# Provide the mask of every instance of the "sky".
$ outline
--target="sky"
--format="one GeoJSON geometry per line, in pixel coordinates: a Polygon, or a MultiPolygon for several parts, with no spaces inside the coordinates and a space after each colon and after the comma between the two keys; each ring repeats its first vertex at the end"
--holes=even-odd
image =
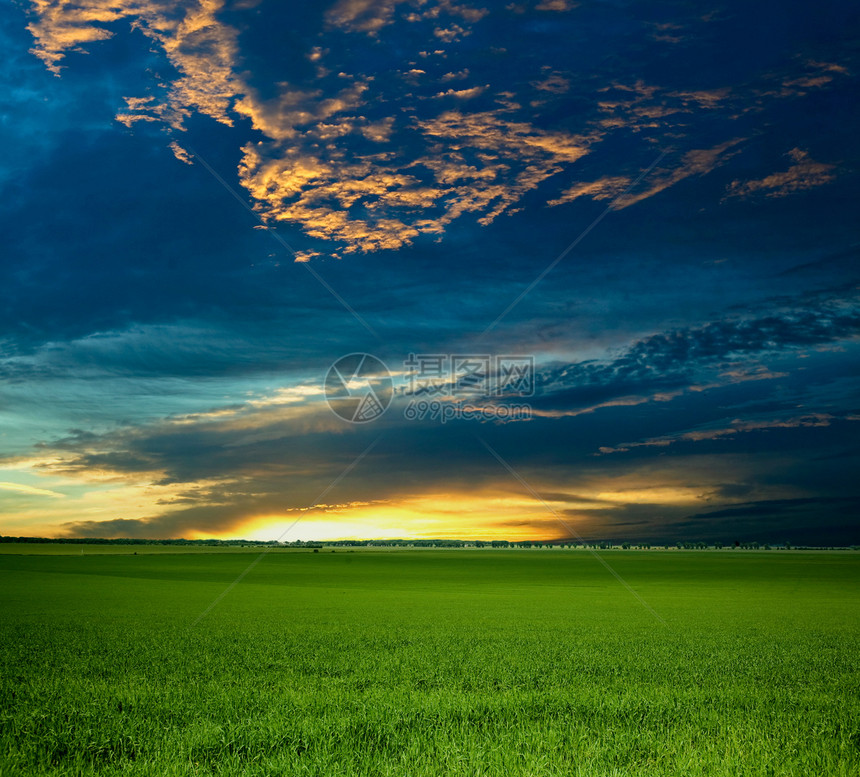
{"type": "Polygon", "coordinates": [[[260,0],[17,0],[0,9],[0,173],[3,282],[0,286],[0,533],[11,536],[259,539],[444,538],[761,542],[860,544],[860,308],[860,222],[858,217],[860,6],[847,0],[784,2],[609,0],[342,0],[308,3],[260,0]]]}

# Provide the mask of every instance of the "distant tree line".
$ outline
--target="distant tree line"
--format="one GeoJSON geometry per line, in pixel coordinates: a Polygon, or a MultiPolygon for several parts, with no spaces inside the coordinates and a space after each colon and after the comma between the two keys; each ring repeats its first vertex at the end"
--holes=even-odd
{"type": "Polygon", "coordinates": [[[19,543],[82,544],[113,545],[168,545],[191,546],[217,546],[278,545],[279,543],[271,541],[238,540],[200,539],[151,539],[129,538],[56,538],[0,536],[0,543],[19,543]]]}
{"type": "MultiPolygon", "coordinates": [[[[844,549],[845,546],[825,546],[795,545],[788,541],[772,544],[753,541],[724,543],[720,541],[710,543],[702,542],[674,542],[660,543],[617,541],[527,540],[518,541],[494,540],[414,539],[312,541],[295,541],[287,542],[235,539],[226,540],[210,539],[72,538],[16,537],[0,535],[0,543],[28,543],[126,545],[225,546],[230,547],[250,546],[311,548],[316,549],[324,547],[395,547],[418,548],[579,548],[596,550],[669,548],[686,550],[723,549],[765,550],[780,549],[814,550],[827,549],[844,549]]],[[[860,550],[860,546],[854,545],[849,549],[860,550]]]]}

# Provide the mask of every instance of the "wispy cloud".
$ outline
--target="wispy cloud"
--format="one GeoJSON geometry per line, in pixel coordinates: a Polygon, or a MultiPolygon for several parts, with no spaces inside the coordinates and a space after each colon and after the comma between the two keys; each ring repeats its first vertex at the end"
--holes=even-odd
{"type": "MultiPolygon", "coordinates": [[[[617,201],[613,207],[617,210],[626,208],[650,198],[662,192],[687,178],[706,175],[729,160],[737,152],[732,150],[745,139],[736,138],[710,148],[689,150],[677,158],[674,167],[659,167],[648,178],[648,184],[642,189],[632,191],[617,201]]],[[[629,187],[633,181],[633,177],[611,176],[588,182],[577,183],[567,189],[557,198],[550,200],[546,205],[555,206],[571,202],[581,197],[587,197],[596,201],[615,198],[629,187]]]]}
{"type": "Polygon", "coordinates": [[[9,491],[29,496],[45,496],[59,498],[64,498],[64,494],[54,491],[18,483],[8,482],[0,482],[0,490],[9,491]]]}
{"type": "Polygon", "coordinates": [[[338,0],[326,13],[326,21],[331,26],[353,31],[375,34],[392,19],[396,6],[403,4],[407,0],[338,0]]]}
{"type": "Polygon", "coordinates": [[[787,170],[771,174],[761,179],[744,181],[736,180],[728,185],[726,199],[734,197],[745,198],[761,195],[772,198],[786,197],[791,194],[820,187],[835,180],[837,176],[836,165],[818,162],[811,159],[806,151],[796,148],[787,153],[794,163],[787,170]]]}
{"type": "Polygon", "coordinates": [[[600,447],[600,454],[626,452],[635,448],[644,448],[651,447],[664,448],[677,443],[711,441],[746,433],[767,431],[777,429],[792,429],[830,426],[835,417],[829,414],[815,413],[811,414],[779,419],[753,420],[734,419],[728,426],[698,429],[649,439],[637,442],[623,443],[614,447],[600,447]]]}
{"type": "Polygon", "coordinates": [[[608,407],[669,401],[682,395],[684,391],[700,391],[708,388],[756,380],[777,379],[785,375],[746,363],[743,367],[732,365],[733,360],[767,354],[777,354],[806,347],[833,343],[860,335],[860,315],[851,301],[831,300],[815,310],[772,311],[758,318],[728,319],[657,334],[636,341],[610,359],[588,361],[545,368],[538,377],[543,393],[535,399],[536,412],[551,416],[576,415],[608,407]]]}

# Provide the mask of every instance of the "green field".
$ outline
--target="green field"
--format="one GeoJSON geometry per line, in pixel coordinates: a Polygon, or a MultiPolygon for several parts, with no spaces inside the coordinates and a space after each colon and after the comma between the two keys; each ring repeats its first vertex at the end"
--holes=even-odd
{"type": "Polygon", "coordinates": [[[113,554],[20,554],[6,549],[0,556],[0,775],[59,774],[199,775],[210,774],[323,775],[595,775],[812,775],[860,775],[860,553],[610,551],[601,555],[659,615],[662,623],[587,552],[517,550],[346,552],[271,551],[201,621],[196,619],[256,557],[246,552],[147,553],[135,547],[113,554]]]}

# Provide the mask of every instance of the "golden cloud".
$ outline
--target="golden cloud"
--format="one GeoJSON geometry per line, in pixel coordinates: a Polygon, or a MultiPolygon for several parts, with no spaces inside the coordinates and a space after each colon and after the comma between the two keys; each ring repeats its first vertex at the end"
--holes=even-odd
{"type": "Polygon", "coordinates": [[[647,199],[692,176],[703,176],[725,162],[735,154],[730,150],[745,139],[736,138],[710,148],[690,150],[683,155],[675,167],[669,168],[658,168],[651,174],[647,188],[627,194],[622,193],[633,184],[634,178],[625,176],[605,177],[594,181],[575,184],[564,191],[559,197],[548,202],[548,206],[555,206],[569,202],[584,196],[596,201],[621,197],[612,207],[620,210],[647,199]]]}
{"type": "Polygon", "coordinates": [[[571,0],[542,0],[536,7],[537,10],[564,12],[572,9],[578,6],[578,3],[571,0]]]}
{"type": "MultiPolygon", "coordinates": [[[[504,119],[498,110],[471,114],[448,110],[433,119],[414,122],[413,127],[423,135],[430,153],[410,160],[387,153],[356,155],[350,160],[341,146],[303,152],[293,144],[288,149],[277,143],[247,144],[239,170],[240,182],[251,193],[263,218],[298,223],[310,236],[347,243],[346,252],[400,248],[421,234],[437,234],[448,224],[466,213],[480,213],[479,223],[488,224],[538,184],[587,153],[589,138],[539,130],[528,124],[504,119]],[[435,148],[444,140],[444,150],[435,148]]],[[[370,125],[357,124],[359,131],[384,144],[394,122],[392,118],[370,125]]],[[[309,143],[320,139],[320,124],[306,137],[309,143]]],[[[354,125],[342,125],[344,133],[356,131],[354,125]]],[[[270,129],[267,134],[285,137],[286,133],[270,129]]],[[[264,123],[257,118],[254,125],[261,129],[264,123]]],[[[321,128],[328,133],[331,124],[321,128]]]]}
{"type": "MultiPolygon", "coordinates": [[[[203,0],[197,5],[119,0],[110,4],[100,0],[34,0],[37,19],[30,27],[36,42],[34,52],[56,73],[62,57],[85,44],[114,34],[103,25],[124,19],[159,45],[179,74],[161,96],[129,96],[116,119],[130,128],[140,122],[159,122],[179,131],[194,111],[230,125],[236,116],[245,118],[269,140],[244,146],[238,175],[264,220],[296,222],[309,236],[345,243],[344,252],[396,249],[423,233],[440,234],[443,226],[465,213],[479,213],[482,225],[490,222],[527,191],[586,152],[583,143],[566,135],[535,130],[526,124],[506,122],[490,114],[466,115],[450,112],[417,126],[431,144],[454,133],[465,132],[479,157],[463,165],[455,152],[443,156],[441,168],[431,148],[421,159],[402,159],[387,151],[350,157],[349,144],[334,144],[339,139],[354,135],[384,147],[391,142],[396,118],[390,116],[369,120],[360,114],[370,82],[356,78],[329,97],[320,89],[295,89],[286,84],[275,98],[264,98],[241,77],[236,30],[218,20],[224,0],[203,0]],[[411,174],[410,169],[425,170],[424,176],[411,174]]],[[[391,19],[398,1],[342,0],[327,13],[328,25],[375,33],[391,19]]],[[[458,17],[463,23],[436,27],[434,35],[448,41],[469,33],[462,25],[480,20],[488,11],[445,0],[422,13],[422,18],[458,17]]],[[[477,97],[487,86],[472,86],[439,94],[461,100],[477,97]]],[[[178,160],[189,163],[192,157],[175,139],[169,145],[178,160]]],[[[326,51],[314,46],[309,55],[321,68],[326,51]]]]}
{"type": "Polygon", "coordinates": [[[490,85],[485,85],[459,90],[449,89],[444,92],[439,92],[434,96],[437,98],[453,97],[459,99],[470,99],[478,96],[484,92],[490,85]]]}
{"type": "Polygon", "coordinates": [[[100,25],[128,19],[130,24],[159,45],[180,76],[170,84],[166,100],[160,103],[151,98],[127,98],[129,112],[120,114],[117,119],[129,125],[137,121],[163,121],[175,129],[181,129],[184,121],[194,110],[227,125],[233,124],[228,112],[235,97],[244,91],[244,84],[235,76],[237,55],[237,31],[217,20],[217,13],[223,8],[224,0],[202,0],[195,6],[176,1],[161,3],[136,0],[77,0],[73,2],[58,0],[32,0],[37,18],[28,28],[35,40],[34,52],[53,73],[60,74],[60,62],[68,51],[81,51],[82,44],[109,38],[114,34],[100,25]]]}
{"type": "Polygon", "coordinates": [[[531,82],[531,85],[536,89],[556,94],[562,94],[570,90],[570,80],[557,73],[553,73],[543,80],[531,82]]]}
{"type": "Polygon", "coordinates": [[[592,182],[584,182],[575,184],[564,191],[558,198],[548,201],[547,206],[555,206],[569,202],[584,196],[596,201],[615,198],[623,192],[631,183],[631,179],[621,176],[604,177],[592,182]]]}
{"type": "Polygon", "coordinates": [[[169,146],[176,158],[180,161],[191,166],[193,164],[193,160],[190,154],[181,146],[176,141],[172,141],[169,146]]]}
{"type": "Polygon", "coordinates": [[[365,32],[369,34],[376,34],[380,29],[391,21],[396,6],[407,0],[339,0],[326,14],[326,21],[329,26],[336,27],[351,31],[365,32]]]}
{"type": "Polygon", "coordinates": [[[692,176],[703,176],[730,159],[737,152],[730,150],[746,139],[742,138],[735,138],[710,148],[690,150],[683,155],[679,164],[673,168],[657,168],[650,177],[650,183],[644,191],[634,192],[624,196],[615,206],[616,209],[622,209],[658,194],[679,182],[692,176]]]}
{"type": "MultiPolygon", "coordinates": [[[[240,55],[238,31],[219,19],[226,0],[201,0],[193,5],[174,0],[32,0],[35,13],[29,28],[35,39],[34,52],[56,74],[65,55],[114,34],[108,26],[123,20],[154,42],[179,74],[170,82],[157,82],[158,95],[129,95],[116,119],[127,126],[158,122],[179,133],[194,112],[228,125],[246,119],[264,140],[244,145],[237,175],[264,221],[293,223],[311,237],[335,242],[343,253],[398,249],[422,235],[440,236],[451,222],[471,214],[481,226],[514,211],[524,195],[573,165],[614,128],[637,132],[647,127],[666,127],[680,115],[718,106],[731,96],[727,88],[669,93],[643,81],[606,87],[599,108],[603,115],[583,134],[540,128],[531,122],[511,120],[510,112],[520,107],[510,92],[496,94],[496,108],[444,110],[435,116],[416,118],[382,93],[372,77],[338,73],[335,91],[324,63],[329,50],[314,44],[303,54],[317,66],[317,83],[301,88],[282,83],[275,97],[264,96],[246,81],[240,55]]],[[[463,36],[489,12],[485,8],[444,0],[431,4],[401,0],[339,0],[325,15],[329,27],[374,34],[394,20],[399,5],[410,8],[406,21],[430,20],[434,36],[447,42],[463,36]]],[[[688,177],[705,174],[731,156],[737,138],[709,149],[688,150],[674,169],[657,169],[649,179],[649,187],[628,196],[616,207],[626,207],[650,197],[688,177]]],[[[757,182],[733,183],[728,196],[744,196],[760,190],[772,197],[832,180],[831,166],[802,159],[788,171],[757,182]]],[[[612,199],[629,186],[632,177],[610,176],[587,182],[576,182],[547,204],[557,205],[585,197],[597,200],[612,199]]],[[[485,101],[488,85],[464,85],[439,92],[438,80],[422,97],[485,101]]],[[[568,90],[569,80],[551,71],[531,86],[548,95],[568,90]]],[[[181,163],[193,161],[183,143],[171,138],[170,149],[181,163]]],[[[839,65],[811,63],[814,78],[841,72],[839,65]]],[[[545,0],[538,8],[559,11],[574,6],[564,0],[545,0]]],[[[468,69],[444,74],[440,82],[468,79],[468,69]]],[[[422,71],[413,67],[409,79],[414,83],[422,71]]]]}
{"type": "Polygon", "coordinates": [[[806,151],[796,148],[788,152],[788,156],[796,163],[784,171],[772,174],[762,179],[743,182],[738,180],[733,181],[727,188],[726,199],[734,197],[746,198],[759,194],[772,198],[784,197],[794,193],[819,187],[836,179],[835,165],[817,162],[809,158],[806,151]]]}

